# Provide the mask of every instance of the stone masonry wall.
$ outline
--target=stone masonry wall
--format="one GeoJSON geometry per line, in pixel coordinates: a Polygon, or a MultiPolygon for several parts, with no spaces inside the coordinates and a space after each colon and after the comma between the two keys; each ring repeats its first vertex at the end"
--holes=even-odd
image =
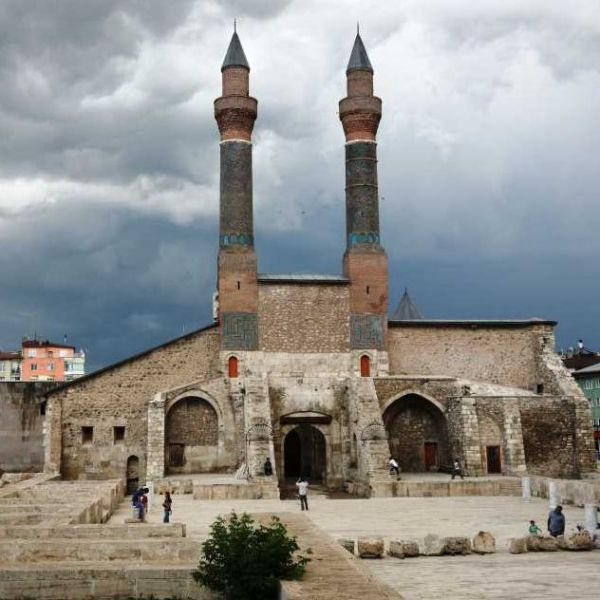
{"type": "Polygon", "coordinates": [[[533,390],[536,384],[543,382],[542,375],[538,373],[538,336],[548,328],[551,336],[551,327],[542,325],[515,327],[466,326],[462,327],[421,326],[417,327],[395,325],[388,330],[390,374],[443,375],[481,381],[533,390]]]}
{"type": "Polygon", "coordinates": [[[563,477],[570,478],[579,476],[576,453],[576,444],[575,413],[573,401],[567,398],[542,398],[523,399],[520,403],[521,422],[522,426],[525,457],[528,472],[532,474],[543,475],[551,477],[563,477]]]}
{"type": "Polygon", "coordinates": [[[43,444],[43,431],[44,417],[42,413],[40,394],[55,386],[55,383],[15,382],[0,382],[0,471],[17,472],[42,471],[44,459],[43,444]]]}
{"type": "Polygon", "coordinates": [[[157,392],[190,382],[208,380],[219,376],[219,339],[217,327],[211,327],[188,335],[69,385],[48,396],[52,414],[61,414],[61,434],[60,439],[53,430],[56,426],[54,417],[47,438],[51,446],[45,451],[54,463],[59,463],[58,456],[62,456],[61,464],[47,465],[47,468],[59,468],[65,478],[72,479],[83,477],[124,477],[127,459],[131,455],[139,457],[141,474],[146,473],[147,417],[148,404],[157,392]],[[116,426],[125,427],[125,436],[122,442],[115,443],[114,430],[116,426]],[[84,443],[82,427],[93,427],[93,439],[84,443]],[[62,439],[62,452],[54,446],[62,439]],[[56,410],[52,404],[63,405],[56,410]]]}
{"type": "Polygon", "coordinates": [[[344,352],[349,351],[349,294],[347,285],[342,285],[283,283],[264,283],[259,286],[260,349],[266,352],[315,353],[344,352]]]}

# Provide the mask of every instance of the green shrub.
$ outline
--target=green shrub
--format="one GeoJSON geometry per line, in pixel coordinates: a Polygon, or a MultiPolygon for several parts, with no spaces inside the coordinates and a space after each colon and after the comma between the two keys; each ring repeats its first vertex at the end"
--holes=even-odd
{"type": "Polygon", "coordinates": [[[219,592],[228,600],[265,600],[278,598],[279,580],[289,580],[298,579],[303,575],[308,558],[295,554],[300,550],[295,538],[288,536],[287,530],[278,518],[273,517],[269,525],[256,525],[251,517],[245,513],[239,515],[233,511],[226,520],[220,516],[211,526],[211,535],[202,545],[202,555],[198,567],[193,573],[194,580],[213,590],[219,592]]]}

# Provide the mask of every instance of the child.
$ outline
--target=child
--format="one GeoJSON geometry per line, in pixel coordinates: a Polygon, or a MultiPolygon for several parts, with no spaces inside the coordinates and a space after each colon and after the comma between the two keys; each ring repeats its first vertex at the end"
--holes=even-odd
{"type": "Polygon", "coordinates": [[[534,520],[530,520],[529,530],[528,528],[529,535],[533,535],[537,536],[542,534],[542,531],[540,527],[536,524],[534,520]]]}

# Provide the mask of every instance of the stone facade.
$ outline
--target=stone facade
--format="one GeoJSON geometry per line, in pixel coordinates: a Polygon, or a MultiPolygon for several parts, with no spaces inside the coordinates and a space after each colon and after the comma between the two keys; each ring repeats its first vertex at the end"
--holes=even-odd
{"type": "Polygon", "coordinates": [[[51,383],[0,382],[0,472],[21,472],[42,471],[44,462],[43,445],[42,446],[46,404],[41,395],[57,384],[51,383]]]}
{"type": "Polygon", "coordinates": [[[238,471],[257,486],[247,494],[272,493],[277,483],[283,489],[302,474],[330,489],[345,489],[362,495],[392,495],[400,483],[390,478],[386,464],[391,453],[406,471],[444,470],[457,458],[466,475],[542,473],[573,478],[594,469],[591,415],[588,403],[554,352],[553,322],[536,319],[517,321],[478,321],[388,320],[388,259],[380,243],[376,155],[376,137],[382,102],[373,95],[373,71],[358,35],[348,70],[348,95],[339,106],[346,139],[346,207],[348,240],[342,264],[344,276],[260,275],[257,268],[252,217],[252,134],[257,104],[249,95],[249,68],[236,33],[223,67],[223,94],[214,105],[221,138],[221,214],[218,268],[218,322],[52,391],[48,396],[45,443],[45,469],[71,479],[121,477],[131,486],[169,476],[238,471]],[[264,475],[265,459],[271,459],[273,475],[264,475]]]}

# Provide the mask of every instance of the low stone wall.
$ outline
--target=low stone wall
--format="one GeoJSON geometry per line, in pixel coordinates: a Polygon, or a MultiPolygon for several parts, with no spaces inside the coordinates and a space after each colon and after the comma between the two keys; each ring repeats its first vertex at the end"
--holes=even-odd
{"type": "Polygon", "coordinates": [[[531,476],[531,495],[536,497],[549,498],[549,482],[555,482],[557,487],[558,502],[562,504],[573,504],[578,506],[582,506],[586,504],[600,504],[600,479],[567,480],[563,479],[555,479],[539,476],[531,476]]]}
{"type": "Polygon", "coordinates": [[[467,496],[519,496],[521,492],[520,478],[507,477],[490,480],[460,480],[419,482],[405,481],[371,481],[370,497],[444,497],[467,496]]]}
{"type": "Polygon", "coordinates": [[[230,484],[201,484],[195,483],[193,487],[194,499],[203,500],[220,500],[243,499],[279,499],[280,495],[278,485],[274,483],[252,483],[230,484]]]}

